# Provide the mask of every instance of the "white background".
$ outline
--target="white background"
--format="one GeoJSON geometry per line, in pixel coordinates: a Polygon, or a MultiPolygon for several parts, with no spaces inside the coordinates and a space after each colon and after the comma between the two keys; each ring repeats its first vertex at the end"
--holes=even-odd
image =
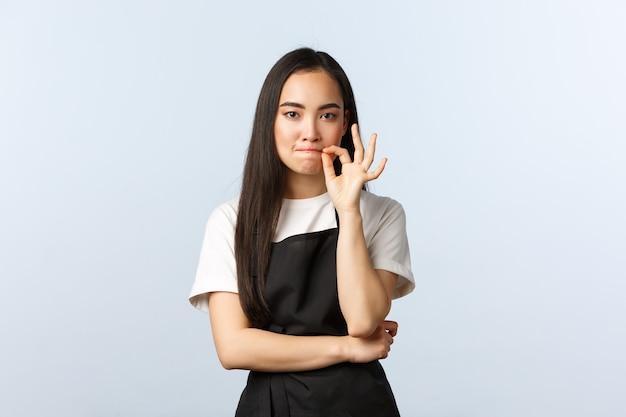
{"type": "Polygon", "coordinates": [[[400,322],[400,332],[385,366],[404,417],[619,416],[626,415],[626,306],[626,192],[626,5],[619,0],[439,1],[228,2],[190,1],[59,1],[0,0],[0,416],[54,416],[227,416],[233,413],[247,373],[222,370],[215,356],[207,316],[191,308],[186,299],[194,276],[205,220],[216,205],[237,195],[257,95],[267,71],[283,53],[303,45],[330,52],[345,68],[355,89],[363,133],[379,132],[379,157],[389,156],[388,168],[371,190],[397,199],[405,206],[417,288],[413,294],[396,302],[390,316],[400,322]]]}

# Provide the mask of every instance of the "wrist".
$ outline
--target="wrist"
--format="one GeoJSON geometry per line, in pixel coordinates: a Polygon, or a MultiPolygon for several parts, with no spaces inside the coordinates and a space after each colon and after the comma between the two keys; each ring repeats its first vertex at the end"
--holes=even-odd
{"type": "Polygon", "coordinates": [[[336,208],[337,214],[341,222],[349,222],[362,223],[362,217],[361,212],[359,207],[355,207],[357,208],[341,209],[336,208]]]}
{"type": "Polygon", "coordinates": [[[339,350],[339,355],[341,362],[354,362],[354,356],[350,345],[350,341],[351,337],[349,336],[342,336],[338,338],[339,342],[338,346],[339,350]]]}

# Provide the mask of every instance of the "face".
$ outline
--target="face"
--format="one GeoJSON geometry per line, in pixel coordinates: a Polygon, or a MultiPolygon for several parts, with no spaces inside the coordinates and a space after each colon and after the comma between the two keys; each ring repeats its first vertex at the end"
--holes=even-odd
{"type": "Polygon", "coordinates": [[[283,86],[280,97],[274,127],[275,143],[279,157],[288,170],[288,178],[298,175],[316,175],[323,178],[323,172],[321,158],[321,149],[333,145],[339,146],[342,138],[347,128],[348,119],[339,85],[328,73],[322,70],[296,72],[289,77],[283,86]]]}

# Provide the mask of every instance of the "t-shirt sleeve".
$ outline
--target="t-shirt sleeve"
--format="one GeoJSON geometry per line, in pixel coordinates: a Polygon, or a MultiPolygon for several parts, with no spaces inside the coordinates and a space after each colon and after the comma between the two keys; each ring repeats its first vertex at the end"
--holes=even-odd
{"type": "Polygon", "coordinates": [[[234,233],[236,221],[236,203],[230,202],[216,208],[207,221],[198,265],[195,278],[189,298],[190,303],[200,310],[208,313],[208,305],[209,293],[220,291],[238,293],[236,266],[234,254],[234,233]]]}
{"type": "Polygon", "coordinates": [[[372,263],[374,268],[388,271],[398,275],[398,281],[392,298],[399,298],[412,292],[415,287],[414,277],[412,272],[408,240],[406,229],[406,217],[403,207],[397,202],[391,199],[385,199],[377,209],[378,215],[373,215],[374,221],[372,235],[368,247],[372,263]]]}

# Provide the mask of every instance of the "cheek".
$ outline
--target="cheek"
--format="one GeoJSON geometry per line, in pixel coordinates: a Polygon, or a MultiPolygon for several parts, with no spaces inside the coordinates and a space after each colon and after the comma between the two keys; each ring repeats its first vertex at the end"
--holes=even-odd
{"type": "Polygon", "coordinates": [[[283,121],[279,119],[274,122],[274,135],[277,141],[280,139],[285,140],[289,139],[293,134],[293,127],[288,123],[283,122],[283,121]]]}
{"type": "Polygon", "coordinates": [[[275,123],[274,130],[274,144],[277,152],[280,159],[283,160],[284,156],[288,153],[292,145],[291,135],[289,129],[279,123],[275,123]]]}
{"type": "Polygon", "coordinates": [[[344,133],[343,127],[339,125],[335,127],[331,133],[331,135],[334,139],[334,144],[338,146],[340,146],[341,141],[344,133]]]}
{"type": "Polygon", "coordinates": [[[275,122],[274,127],[274,135],[276,146],[280,142],[281,138],[283,138],[285,135],[284,130],[279,122],[275,122]]]}

